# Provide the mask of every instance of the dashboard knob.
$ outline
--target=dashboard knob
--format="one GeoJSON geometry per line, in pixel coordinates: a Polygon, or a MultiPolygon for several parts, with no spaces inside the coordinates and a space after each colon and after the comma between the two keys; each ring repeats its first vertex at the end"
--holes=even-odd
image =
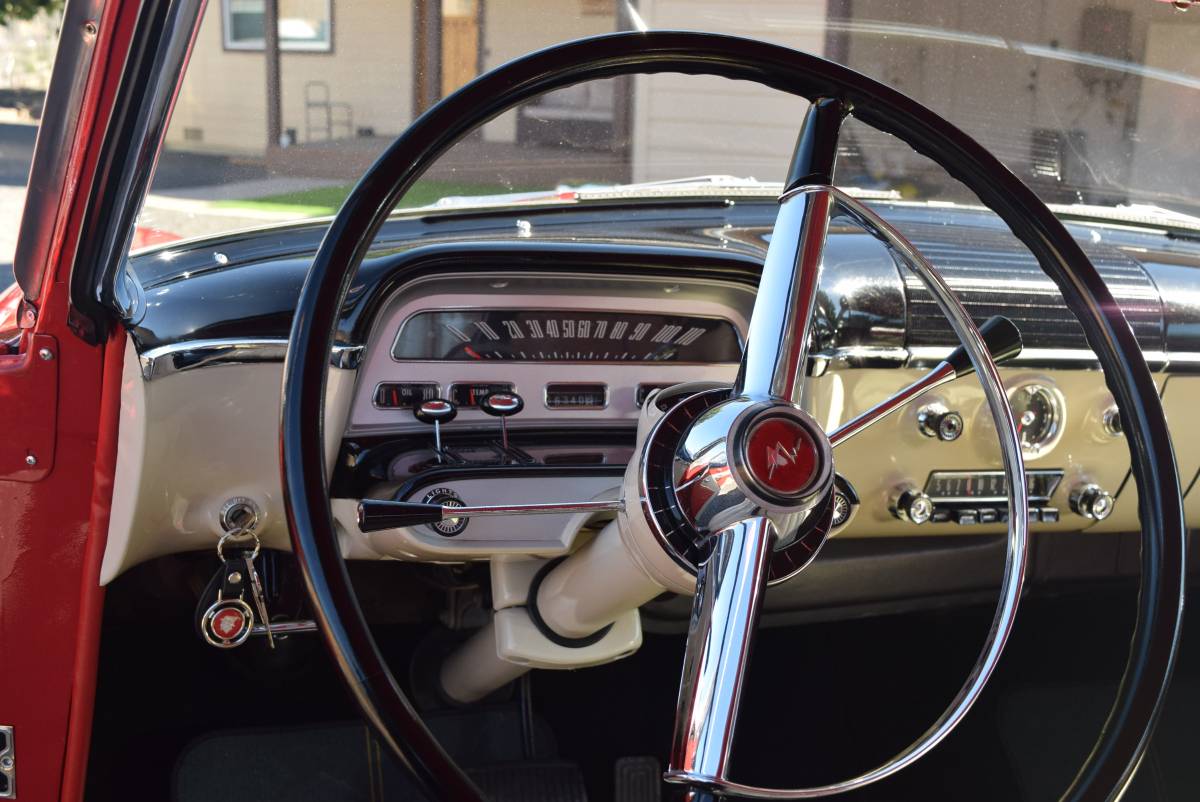
{"type": "Polygon", "coordinates": [[[508,449],[507,417],[515,415],[523,410],[524,404],[522,397],[514,392],[496,392],[488,395],[479,401],[479,407],[484,413],[501,419],[502,439],[502,447],[507,453],[508,449]]]}
{"type": "Polygon", "coordinates": [[[931,404],[923,407],[917,412],[917,420],[919,429],[923,435],[941,440],[945,442],[951,442],[958,439],[964,431],[964,422],[962,416],[957,412],[949,410],[939,404],[931,404]]]}
{"type": "Polygon", "coordinates": [[[913,486],[902,491],[895,499],[891,508],[894,515],[901,520],[920,525],[929,521],[934,511],[934,503],[928,495],[913,486]]]}
{"type": "Polygon", "coordinates": [[[484,397],[479,403],[479,409],[489,415],[504,418],[517,414],[524,409],[524,401],[520,395],[510,392],[497,392],[484,397]]]}
{"type": "Polygon", "coordinates": [[[1077,488],[1070,493],[1070,506],[1075,513],[1090,520],[1101,521],[1110,516],[1115,506],[1115,500],[1107,491],[1095,484],[1088,484],[1077,488]]]}
{"type": "Polygon", "coordinates": [[[413,408],[414,417],[420,422],[434,425],[435,445],[438,461],[442,462],[442,446],[440,434],[440,424],[451,422],[457,415],[457,407],[450,401],[439,398],[434,398],[423,402],[413,408]]]}
{"type": "Polygon", "coordinates": [[[1102,420],[1102,424],[1106,433],[1114,437],[1123,435],[1123,425],[1119,410],[1116,406],[1111,406],[1103,413],[1102,420]]]}
{"type": "Polygon", "coordinates": [[[439,398],[434,398],[423,402],[413,408],[413,413],[417,420],[429,424],[449,423],[457,416],[457,407],[450,401],[439,398]]]}

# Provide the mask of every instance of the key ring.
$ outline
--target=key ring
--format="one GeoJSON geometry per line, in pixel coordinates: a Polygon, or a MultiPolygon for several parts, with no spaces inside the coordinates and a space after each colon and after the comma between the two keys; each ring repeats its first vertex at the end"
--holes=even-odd
{"type": "Polygon", "coordinates": [[[223,552],[224,547],[227,541],[248,538],[253,538],[254,542],[254,547],[249,559],[252,561],[258,557],[261,547],[261,542],[259,537],[254,531],[249,529],[239,528],[224,533],[220,538],[217,545],[217,553],[222,562],[227,562],[223,552]]]}

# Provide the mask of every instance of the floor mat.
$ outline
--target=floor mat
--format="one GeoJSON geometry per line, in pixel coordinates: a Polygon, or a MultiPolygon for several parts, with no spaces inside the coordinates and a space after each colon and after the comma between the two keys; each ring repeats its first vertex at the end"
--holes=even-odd
{"type": "MultiPolygon", "coordinates": [[[[1006,694],[998,713],[999,730],[1024,800],[1054,799],[1065,790],[1083,761],[1103,723],[1116,692],[1111,685],[1076,683],[1014,689],[1006,694]],[[1037,717],[1038,727],[1029,726],[1030,717],[1037,717]]],[[[1163,714],[1145,758],[1123,800],[1127,802],[1166,802],[1195,799],[1200,785],[1200,766],[1195,757],[1194,714],[1200,707],[1200,683],[1176,680],[1173,684],[1163,714]]]]}
{"type": "MultiPolygon", "coordinates": [[[[392,760],[361,722],[287,729],[254,729],[213,733],[197,740],[184,751],[175,769],[172,798],[177,802],[290,802],[312,799],[333,802],[414,802],[427,799],[409,779],[406,771],[392,760]]],[[[534,799],[549,802],[586,802],[583,778],[574,764],[554,759],[554,737],[544,722],[535,721],[534,755],[528,754],[521,734],[519,711],[509,706],[485,711],[453,712],[429,716],[426,721],[438,741],[465,767],[491,801],[515,802],[534,799]]]]}

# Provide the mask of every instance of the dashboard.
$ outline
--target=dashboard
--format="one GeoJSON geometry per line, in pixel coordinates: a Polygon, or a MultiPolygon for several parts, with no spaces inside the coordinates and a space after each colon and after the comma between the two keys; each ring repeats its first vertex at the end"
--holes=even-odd
{"type": "MultiPolygon", "coordinates": [[[[353,285],[331,359],[325,428],[334,510],[349,558],[461,562],[510,555],[551,557],[568,553],[603,520],[592,515],[461,519],[365,534],[354,523],[358,499],[373,498],[478,505],[615,499],[634,453],[639,415],[677,383],[712,389],[733,384],[748,326],[773,205],[688,208],[597,223],[561,215],[534,222],[530,239],[500,221],[398,220],[390,224],[353,285]],[[438,398],[454,412],[435,425],[413,409],[438,398]],[[488,397],[518,396],[515,414],[489,414],[488,397]]],[[[129,509],[114,509],[104,581],[156,555],[210,547],[230,500],[246,499],[259,513],[265,545],[287,549],[274,441],[290,307],[320,232],[301,226],[280,253],[252,237],[134,259],[146,305],[132,332],[123,400],[121,498],[137,499],[129,509]]],[[[1023,332],[1026,349],[1000,372],[1016,417],[1029,476],[1033,530],[1040,533],[1132,532],[1138,529],[1137,504],[1121,422],[1097,366],[1052,284],[988,214],[894,206],[883,211],[943,272],[977,320],[1008,313],[1023,332]]],[[[942,386],[838,448],[839,510],[833,542],[1004,534],[1007,515],[998,446],[979,384],[972,377],[942,386]]],[[[830,431],[920,377],[955,345],[923,289],[872,237],[837,223],[830,230],[805,393],[808,410],[830,431]]],[[[1191,367],[1200,348],[1179,291],[1200,263],[1200,243],[1098,225],[1076,227],[1142,341],[1173,424],[1185,425],[1200,388],[1191,367]]],[[[1200,473],[1200,447],[1176,434],[1177,456],[1186,482],[1200,473]]],[[[1188,494],[1189,515],[1200,515],[1200,494],[1188,494]]]]}
{"type": "Polygon", "coordinates": [[[733,381],[755,295],[751,288],[733,283],[578,275],[547,276],[499,271],[486,277],[452,274],[411,282],[386,301],[365,353],[347,432],[354,434],[383,430],[426,429],[410,414],[414,400],[444,397],[458,408],[455,426],[497,426],[497,422],[479,409],[479,400],[492,392],[517,392],[526,406],[512,423],[631,422],[650,391],[681,382],[698,380],[733,381]]]}

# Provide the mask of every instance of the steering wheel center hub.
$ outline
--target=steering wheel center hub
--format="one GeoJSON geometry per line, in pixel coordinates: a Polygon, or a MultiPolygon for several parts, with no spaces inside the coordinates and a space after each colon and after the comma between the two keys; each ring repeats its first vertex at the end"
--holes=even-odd
{"type": "Polygon", "coordinates": [[[832,526],[833,464],[831,444],[818,423],[800,408],[784,402],[734,397],[728,388],[704,390],[670,405],[645,440],[638,484],[646,520],[660,544],[677,563],[692,571],[706,559],[715,536],[726,527],[755,514],[770,517],[778,537],[770,568],[770,582],[779,582],[796,573],[814,557],[832,526]]]}
{"type": "Polygon", "coordinates": [[[769,412],[759,414],[745,427],[741,445],[745,479],[762,492],[783,499],[802,499],[805,492],[818,476],[820,453],[813,437],[801,421],[789,415],[769,412]]]}

